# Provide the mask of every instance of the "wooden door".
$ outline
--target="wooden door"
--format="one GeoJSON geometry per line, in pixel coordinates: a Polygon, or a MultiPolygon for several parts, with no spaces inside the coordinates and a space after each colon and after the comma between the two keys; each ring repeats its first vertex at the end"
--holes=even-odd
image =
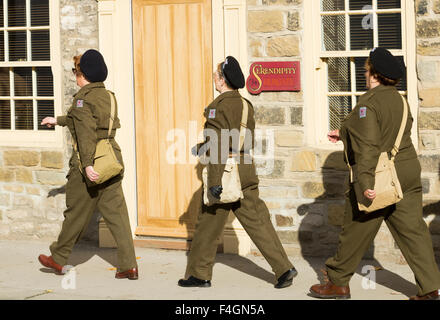
{"type": "Polygon", "coordinates": [[[176,237],[186,238],[191,236],[196,218],[201,206],[201,166],[190,162],[190,124],[197,120],[197,131],[202,130],[203,120],[203,110],[212,99],[212,70],[211,0],[133,0],[133,28],[134,46],[136,142],[138,214],[137,235],[176,237]],[[166,139],[172,129],[182,130],[186,135],[186,140],[178,142],[185,144],[186,157],[185,163],[173,164],[167,159],[172,143],[166,139]]]}

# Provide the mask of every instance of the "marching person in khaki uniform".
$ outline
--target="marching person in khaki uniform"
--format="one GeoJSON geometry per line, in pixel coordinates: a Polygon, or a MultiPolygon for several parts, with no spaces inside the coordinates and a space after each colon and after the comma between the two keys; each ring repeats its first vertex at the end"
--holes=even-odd
{"type": "Polygon", "coordinates": [[[336,255],[326,261],[327,283],[311,286],[310,291],[312,296],[320,298],[350,298],[349,282],[362,258],[374,239],[384,220],[415,276],[418,292],[411,300],[430,300],[439,298],[438,291],[440,287],[440,274],[434,255],[431,238],[426,224],[422,217],[422,202],[421,167],[410,137],[413,119],[409,109],[406,125],[398,152],[395,158],[395,166],[403,193],[403,199],[393,205],[368,213],[359,210],[356,196],[373,200],[376,196],[375,187],[375,170],[381,152],[391,152],[402,121],[404,104],[400,95],[395,86],[403,75],[403,71],[397,59],[385,48],[375,48],[370,53],[365,66],[368,91],[360,98],[356,106],[343,122],[340,130],[331,131],[328,136],[331,142],[343,141],[350,167],[356,164],[354,175],[358,180],[362,194],[356,194],[351,183],[346,195],[345,217],[336,255]]]}
{"type": "MultiPolygon", "coordinates": [[[[138,279],[138,271],[128,213],[121,185],[123,172],[101,184],[92,184],[100,175],[93,169],[95,151],[98,140],[107,138],[109,130],[110,108],[110,96],[103,83],[107,76],[107,68],[101,54],[95,50],[88,50],[82,55],[74,58],[75,68],[72,70],[76,77],[77,84],[81,89],[76,93],[71,107],[65,116],[60,116],[56,118],[48,117],[42,120],[42,124],[50,127],[56,125],[67,126],[72,135],[75,146],[69,165],[70,169],[67,175],[66,194],[66,204],[67,208],[64,213],[65,219],[57,241],[50,246],[51,256],[40,255],[39,260],[43,265],[54,270],[59,273],[63,273],[63,269],[74,246],[86,229],[96,208],[100,211],[117,244],[118,258],[118,266],[115,278],[138,279]]],[[[121,150],[114,138],[116,134],[116,129],[121,127],[116,109],[113,127],[110,136],[111,145],[119,162],[123,164],[121,150]]]]}
{"type": "MultiPolygon", "coordinates": [[[[230,211],[232,210],[248,234],[271,266],[277,280],[276,288],[283,288],[291,285],[293,277],[298,273],[290,262],[271,222],[268,209],[263,201],[259,197],[258,185],[259,181],[256,172],[254,163],[250,159],[249,150],[236,150],[230,141],[226,141],[227,150],[225,155],[221,151],[222,140],[221,133],[222,129],[239,130],[242,117],[243,104],[241,96],[237,89],[244,87],[244,77],[238,62],[230,55],[218,68],[214,75],[215,87],[220,94],[205,110],[206,123],[204,129],[210,129],[214,131],[218,140],[218,159],[213,154],[213,150],[209,148],[210,160],[208,167],[208,191],[212,197],[219,199],[222,192],[222,176],[229,153],[239,154],[240,160],[238,168],[244,198],[232,203],[219,203],[207,206],[203,205],[202,212],[199,216],[188,259],[186,274],[189,278],[179,280],[178,285],[184,287],[210,287],[214,262],[218,245],[217,240],[222,233],[230,211]],[[244,161],[247,156],[248,161],[244,161]]],[[[246,100],[249,106],[246,139],[251,139],[253,144],[255,124],[253,107],[251,103],[246,100]]],[[[203,155],[210,141],[205,141],[197,150],[199,157],[203,155]]]]}

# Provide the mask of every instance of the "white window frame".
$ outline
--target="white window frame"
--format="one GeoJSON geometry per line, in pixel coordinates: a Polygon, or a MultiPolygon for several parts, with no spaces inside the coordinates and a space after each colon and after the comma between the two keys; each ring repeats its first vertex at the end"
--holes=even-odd
{"type": "MultiPolygon", "coordinates": [[[[34,105],[33,109],[34,115],[34,130],[14,130],[16,124],[11,122],[11,129],[0,130],[0,147],[42,147],[61,148],[63,144],[62,128],[56,125],[55,130],[48,131],[44,130],[38,130],[36,100],[54,100],[54,117],[58,116],[62,114],[61,101],[62,103],[62,88],[60,46],[60,21],[59,0],[49,0],[50,61],[31,61],[31,45],[30,30],[47,30],[47,27],[20,27],[0,28],[1,32],[4,30],[20,30],[27,31],[27,49],[28,61],[4,61],[0,62],[0,67],[5,68],[10,68],[11,75],[13,67],[33,67],[32,75],[33,87],[33,95],[29,97],[15,97],[16,100],[34,100],[34,105]],[[36,89],[36,67],[51,67],[53,78],[54,97],[37,97],[36,89]]],[[[27,10],[27,25],[30,26],[30,0],[26,0],[27,10]]],[[[13,117],[15,112],[15,106],[11,99],[11,117],[13,117]]],[[[11,97],[13,94],[13,77],[10,75],[11,86],[11,97]]],[[[4,18],[6,22],[8,8],[5,4],[4,9],[5,14],[4,18]]],[[[5,59],[8,53],[5,45],[5,59]]]]}
{"type": "MultiPolygon", "coordinates": [[[[329,142],[327,136],[329,125],[328,95],[342,95],[337,92],[327,93],[327,67],[322,58],[335,57],[344,57],[350,52],[350,56],[368,56],[368,52],[360,51],[322,51],[321,14],[321,0],[312,0],[304,2],[304,67],[306,71],[303,78],[305,108],[304,112],[305,120],[305,136],[307,145],[340,151],[343,147],[341,143],[335,144],[329,142]]],[[[417,112],[418,106],[416,63],[416,41],[414,0],[401,0],[402,28],[402,50],[389,50],[394,54],[403,55],[407,71],[407,91],[402,93],[406,93],[414,121],[411,135],[414,146],[418,148],[417,112]]],[[[373,13],[374,25],[377,26],[377,15],[373,12],[386,13],[394,13],[395,9],[378,10],[374,6],[372,10],[356,11],[363,15],[373,13]]],[[[378,36],[377,27],[373,33],[374,45],[377,46],[378,36]]],[[[349,30],[346,31],[346,45],[350,43],[349,30]]],[[[348,10],[337,13],[348,15],[348,10]]],[[[345,0],[345,7],[348,8],[349,0],[345,0]]],[[[352,78],[352,88],[355,83],[352,78]]],[[[324,14],[331,14],[331,11],[324,14]]]]}

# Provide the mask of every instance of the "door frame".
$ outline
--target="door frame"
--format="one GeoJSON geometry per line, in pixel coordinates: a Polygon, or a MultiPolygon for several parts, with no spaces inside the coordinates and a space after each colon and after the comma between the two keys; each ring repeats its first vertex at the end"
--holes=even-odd
{"type": "MultiPolygon", "coordinates": [[[[133,34],[132,1],[99,0],[98,6],[99,24],[99,49],[105,57],[109,72],[108,77],[105,83],[108,89],[114,91],[120,105],[126,106],[126,110],[119,115],[122,126],[118,131],[117,140],[121,146],[123,156],[126,169],[123,181],[123,188],[128,209],[131,229],[134,238],[138,219],[138,212],[136,156],[135,106],[134,81],[133,34]],[[131,48],[131,53],[127,55],[126,48],[131,48]]],[[[247,23],[247,7],[246,0],[223,0],[223,4],[217,0],[212,0],[212,60],[213,64],[212,71],[216,68],[217,63],[221,61],[228,55],[233,55],[240,61],[245,77],[249,75],[248,64],[247,23]],[[227,37],[228,27],[224,24],[230,19],[235,19],[234,23],[239,29],[238,38],[227,37]]],[[[231,216],[224,232],[224,252],[243,254],[244,255],[250,252],[250,241],[239,222],[231,216]]],[[[248,97],[247,91],[243,89],[239,91],[243,96],[248,97]]],[[[213,97],[218,96],[213,87],[213,97]]]]}

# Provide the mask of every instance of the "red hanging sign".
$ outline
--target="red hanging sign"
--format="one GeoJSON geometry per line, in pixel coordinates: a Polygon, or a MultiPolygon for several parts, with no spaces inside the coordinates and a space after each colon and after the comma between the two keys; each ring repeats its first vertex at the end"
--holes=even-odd
{"type": "Polygon", "coordinates": [[[297,61],[284,61],[282,62],[255,62],[250,67],[250,74],[246,82],[247,90],[252,94],[258,94],[264,91],[301,91],[300,78],[300,63],[297,61]]]}

